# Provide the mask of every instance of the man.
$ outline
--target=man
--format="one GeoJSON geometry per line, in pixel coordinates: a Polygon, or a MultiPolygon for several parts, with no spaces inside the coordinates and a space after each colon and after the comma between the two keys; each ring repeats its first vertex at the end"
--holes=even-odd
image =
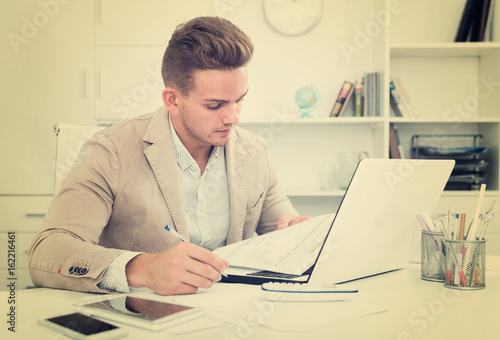
{"type": "Polygon", "coordinates": [[[35,285],[92,292],[115,291],[127,292],[132,287],[147,287],[162,295],[195,293],[199,287],[207,288],[221,279],[221,272],[230,265],[210,250],[251,237],[254,233],[263,234],[301,221],[307,218],[299,216],[281,190],[264,144],[254,135],[236,127],[243,99],[248,92],[247,65],[253,53],[253,46],[249,38],[233,24],[222,18],[200,17],[179,26],[173,34],[163,58],[162,74],[165,85],[162,95],[164,106],[154,113],[140,116],[96,133],[82,148],[79,157],[49,209],[40,232],[29,247],[30,274],[35,285]],[[165,229],[166,224],[190,242],[181,242],[165,229]]]}

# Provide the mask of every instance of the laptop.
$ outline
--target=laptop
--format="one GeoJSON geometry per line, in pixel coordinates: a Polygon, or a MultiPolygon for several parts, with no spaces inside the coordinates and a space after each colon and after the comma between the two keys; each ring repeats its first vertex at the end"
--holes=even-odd
{"type": "Polygon", "coordinates": [[[408,265],[413,247],[420,234],[416,214],[425,211],[433,212],[455,164],[454,160],[369,159],[368,159],[362,159],[358,164],[315,261],[309,269],[300,275],[285,274],[231,266],[226,270],[227,278],[223,277],[221,282],[256,284],[271,282],[295,282],[317,284],[327,286],[375,275],[403,268],[408,265]]]}

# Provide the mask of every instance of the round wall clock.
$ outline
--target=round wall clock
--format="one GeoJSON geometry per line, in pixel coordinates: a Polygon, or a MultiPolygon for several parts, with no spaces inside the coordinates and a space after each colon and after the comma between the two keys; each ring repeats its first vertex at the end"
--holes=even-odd
{"type": "Polygon", "coordinates": [[[319,22],[321,18],[323,9],[323,0],[263,0],[263,11],[266,22],[273,30],[280,34],[288,36],[299,36],[308,32],[314,28],[319,22]]]}

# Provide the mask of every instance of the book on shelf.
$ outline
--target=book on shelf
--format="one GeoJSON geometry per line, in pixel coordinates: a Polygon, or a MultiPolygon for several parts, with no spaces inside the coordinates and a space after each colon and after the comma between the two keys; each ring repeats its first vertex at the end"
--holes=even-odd
{"type": "Polygon", "coordinates": [[[392,159],[399,159],[401,158],[397,141],[397,138],[394,127],[394,124],[390,124],[389,144],[389,157],[392,159]]]}
{"type": "Polygon", "coordinates": [[[354,84],[350,82],[346,81],[345,80],[337,97],[337,99],[333,107],[331,112],[330,117],[338,117],[344,105],[345,102],[346,104],[346,99],[348,98],[350,93],[352,94],[352,89],[354,89],[354,84]]]}
{"type": "Polygon", "coordinates": [[[390,105],[396,117],[410,117],[410,114],[408,109],[403,102],[401,98],[401,96],[395,86],[393,81],[391,79],[390,82],[390,87],[389,85],[390,93],[390,105]]]}
{"type": "Polygon", "coordinates": [[[477,5],[479,0],[467,0],[464,7],[455,38],[455,42],[465,42],[469,39],[470,31],[475,10],[477,9],[477,5]]]}
{"type": "Polygon", "coordinates": [[[366,73],[364,79],[365,80],[363,88],[364,92],[363,107],[363,115],[368,117],[372,116],[380,116],[380,111],[381,103],[380,98],[382,78],[382,74],[379,72],[374,72],[372,73],[366,73]]]}
{"type": "Polygon", "coordinates": [[[354,116],[357,117],[361,117],[363,114],[363,104],[362,106],[363,100],[363,85],[362,83],[359,85],[355,86],[354,95],[354,116]]]}
{"type": "Polygon", "coordinates": [[[400,138],[397,126],[393,124],[393,127],[396,138],[397,146],[398,146],[399,154],[401,159],[405,159],[405,155],[403,149],[400,138]]]}
{"type": "Polygon", "coordinates": [[[390,125],[389,146],[389,155],[391,159],[404,159],[405,157],[403,149],[401,144],[398,130],[396,125],[391,123],[390,125]]]}
{"type": "Polygon", "coordinates": [[[488,15],[490,4],[490,0],[480,0],[481,5],[478,9],[472,25],[470,41],[475,42],[480,42],[484,40],[484,36],[486,23],[488,15]]]}
{"type": "Polygon", "coordinates": [[[497,0],[490,0],[489,8],[485,26],[485,30],[484,34],[483,41],[493,41],[493,19],[495,8],[495,1],[497,0]]]}
{"type": "Polygon", "coordinates": [[[414,110],[410,97],[407,92],[405,87],[399,77],[393,77],[390,81],[390,104],[396,116],[403,117],[417,117],[418,115],[414,110]]]}
{"type": "Polygon", "coordinates": [[[351,99],[356,87],[357,83],[356,81],[355,81],[350,88],[346,98],[345,99],[340,110],[340,111],[337,116],[339,117],[343,116],[344,113],[349,104],[350,100],[351,99]]]}
{"type": "Polygon", "coordinates": [[[373,115],[376,116],[381,116],[381,93],[382,81],[383,77],[381,72],[375,72],[375,80],[374,78],[375,84],[374,83],[375,93],[375,110],[373,115]]]}
{"type": "Polygon", "coordinates": [[[364,98],[363,102],[364,110],[364,116],[369,116],[373,113],[371,111],[372,109],[372,105],[371,101],[372,95],[371,90],[372,92],[372,74],[370,73],[366,73],[364,77],[365,81],[364,88],[364,98]]]}
{"type": "Polygon", "coordinates": [[[455,38],[455,42],[474,42],[491,41],[491,31],[493,23],[492,17],[494,12],[493,9],[495,0],[467,0],[464,7],[455,38]]]}

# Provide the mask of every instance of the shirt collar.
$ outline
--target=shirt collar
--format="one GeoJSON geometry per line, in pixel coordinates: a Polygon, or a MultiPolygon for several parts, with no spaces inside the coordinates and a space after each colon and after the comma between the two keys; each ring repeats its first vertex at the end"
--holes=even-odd
{"type": "MultiPolygon", "coordinates": [[[[175,130],[171,121],[170,113],[169,112],[168,117],[172,138],[175,152],[178,165],[183,170],[185,170],[191,166],[198,166],[196,162],[190,154],[184,145],[179,138],[175,130]]],[[[214,146],[208,161],[207,168],[213,165],[216,159],[218,159],[222,154],[224,147],[218,147],[214,146]]]]}

